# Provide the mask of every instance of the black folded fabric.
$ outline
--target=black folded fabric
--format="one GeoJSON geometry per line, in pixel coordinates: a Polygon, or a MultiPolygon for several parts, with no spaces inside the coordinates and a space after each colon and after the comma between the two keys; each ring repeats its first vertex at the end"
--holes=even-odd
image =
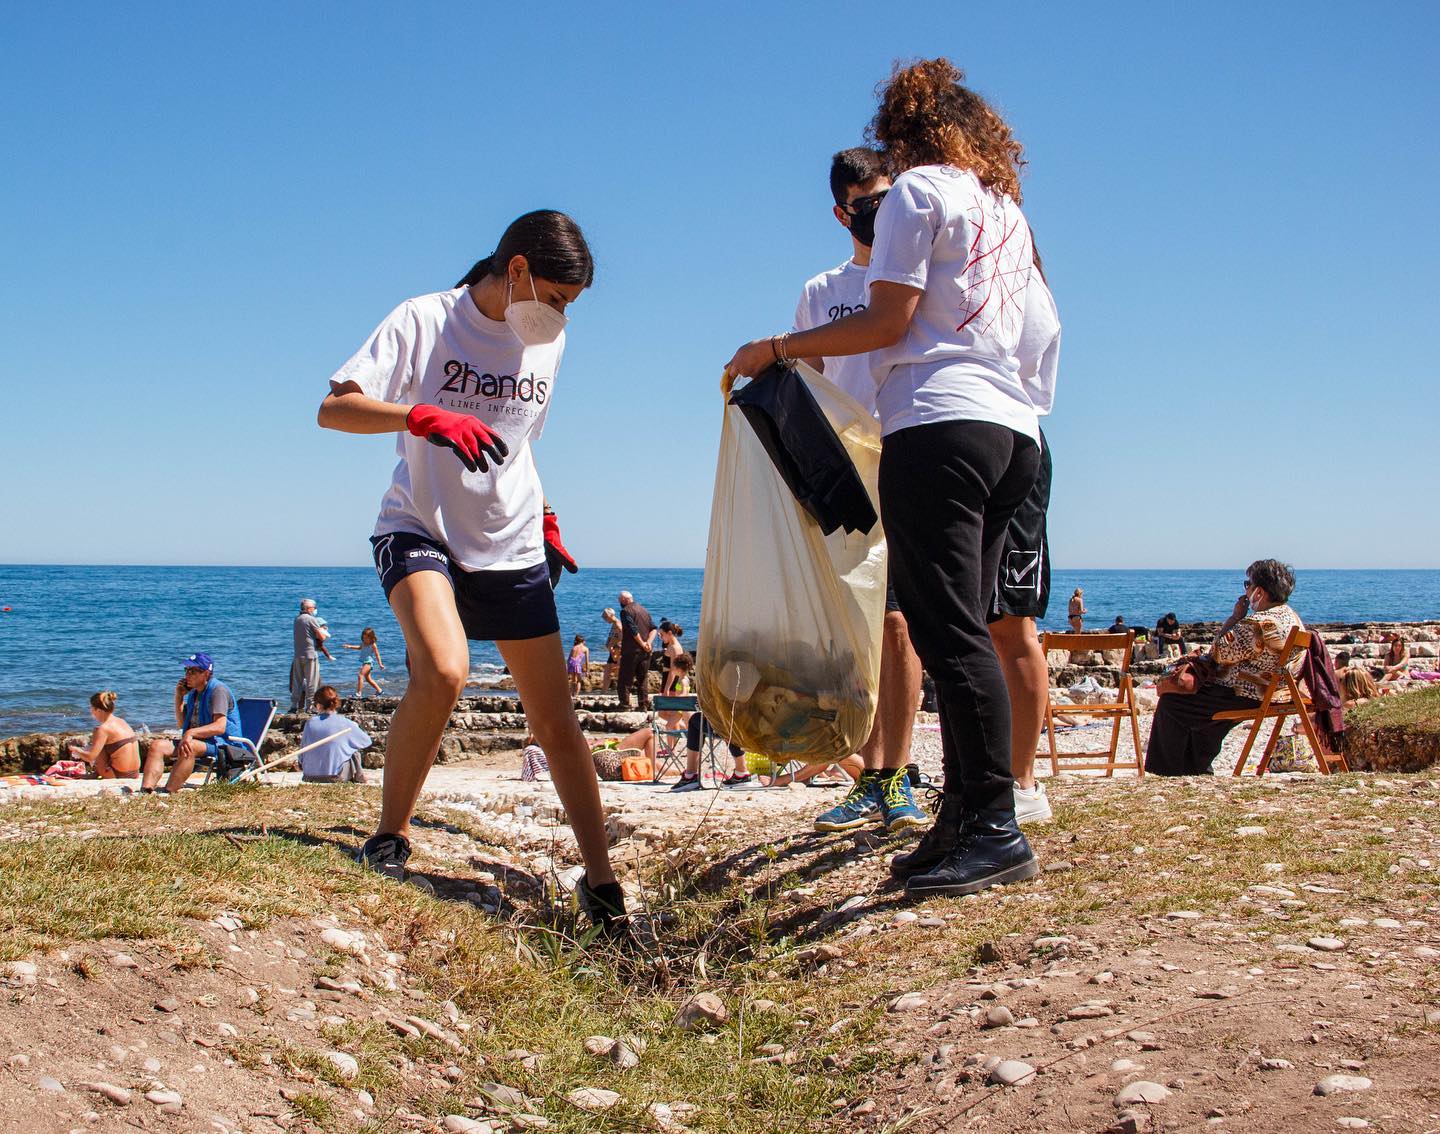
{"type": "Polygon", "coordinates": [[[841,526],[848,532],[870,532],[879,516],[846,450],[806,383],[794,370],[776,364],[730,396],[730,403],[740,408],[799,504],[813,517],[827,536],[841,526]]]}

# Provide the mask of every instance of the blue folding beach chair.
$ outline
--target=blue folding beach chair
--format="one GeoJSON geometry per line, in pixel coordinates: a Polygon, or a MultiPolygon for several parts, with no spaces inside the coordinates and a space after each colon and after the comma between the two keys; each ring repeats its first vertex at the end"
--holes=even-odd
{"type": "Polygon", "coordinates": [[[208,784],[213,776],[218,782],[232,782],[249,769],[262,766],[260,751],[277,710],[277,703],[274,699],[254,698],[239,698],[237,703],[242,735],[238,737],[229,737],[217,742],[217,758],[207,763],[204,784],[208,784]]]}
{"type": "Polygon", "coordinates": [[[655,736],[655,758],[652,782],[658,783],[669,771],[682,772],[684,763],[683,745],[686,735],[686,728],[667,729],[659,717],[660,712],[681,712],[687,714],[698,710],[698,699],[693,695],[656,695],[651,698],[650,726],[655,736]]]}
{"type": "MultiPolygon", "coordinates": [[[[656,742],[656,753],[653,782],[659,783],[663,775],[671,771],[682,772],[685,761],[685,749],[680,742],[687,740],[687,728],[667,729],[659,718],[659,712],[679,712],[684,714],[688,723],[689,715],[699,711],[698,696],[694,694],[673,694],[669,695],[652,695],[651,700],[652,709],[650,723],[656,742]]],[[[708,760],[712,783],[719,780],[719,763],[717,752],[723,741],[706,723],[702,723],[701,732],[700,771],[703,782],[704,766],[708,760]]]]}

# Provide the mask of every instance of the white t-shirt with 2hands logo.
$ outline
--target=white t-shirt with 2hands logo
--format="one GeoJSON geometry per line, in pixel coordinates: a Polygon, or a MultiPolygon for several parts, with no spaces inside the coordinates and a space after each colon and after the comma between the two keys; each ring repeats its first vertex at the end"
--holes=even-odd
{"type": "MultiPolygon", "coordinates": [[[[941,165],[919,166],[900,174],[878,210],[868,283],[892,282],[924,290],[910,325],[898,344],[870,353],[883,435],[920,424],[951,420],[979,420],[1003,425],[1039,441],[1036,401],[1053,396],[1053,356],[1049,361],[1050,388],[1047,395],[1022,361],[1022,329],[1042,353],[1060,330],[1053,304],[1026,302],[1031,277],[1038,281],[1029,226],[1014,200],[986,190],[972,173],[941,165]],[[1054,328],[1035,325],[1049,319],[1054,328]]],[[[1043,370],[1044,358],[1033,361],[1043,370]]]]}
{"type": "MultiPolygon", "coordinates": [[[[796,309],[793,330],[799,332],[826,325],[868,307],[867,270],[852,259],[842,265],[811,278],[804,286],[796,309]]],[[[824,375],[831,382],[847,392],[874,414],[876,406],[876,389],[867,354],[824,358],[824,375]]]]}
{"type": "Polygon", "coordinates": [[[397,435],[398,460],[373,533],[410,532],[438,540],[449,549],[453,563],[469,570],[509,570],[532,567],[544,561],[542,522],[543,493],[529,442],[541,436],[565,340],[538,347],[523,347],[505,322],[487,319],[464,288],[407,299],[385,319],[356,354],[333,375],[331,383],[355,382],[366,396],[398,404],[428,404],[474,416],[504,440],[510,452],[502,464],[470,473],[452,450],[406,432],[397,435]]]}

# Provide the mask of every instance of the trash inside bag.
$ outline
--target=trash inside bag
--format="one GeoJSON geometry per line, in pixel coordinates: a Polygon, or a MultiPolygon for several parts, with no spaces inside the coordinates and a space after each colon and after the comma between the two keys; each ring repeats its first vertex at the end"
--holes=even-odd
{"type": "MultiPolygon", "coordinates": [[[[832,454],[824,460],[836,477],[804,481],[812,503],[846,501],[830,535],[797,499],[773,454],[738,403],[725,408],[706,562],[697,662],[699,704],[718,734],[733,743],[775,759],[836,760],[857,751],[868,736],[875,712],[886,579],[886,548],[879,522],[847,531],[844,522],[864,519],[851,488],[828,493],[851,471],[873,518],[880,449],[879,425],[861,405],[803,363],[791,374],[822,414],[850,469],[842,469],[832,454]]],[[[785,431],[781,426],[768,439],[773,446],[785,431]]],[[[790,395],[787,406],[804,402],[790,395]]],[[[808,466],[801,479],[816,474],[808,466]]]]}

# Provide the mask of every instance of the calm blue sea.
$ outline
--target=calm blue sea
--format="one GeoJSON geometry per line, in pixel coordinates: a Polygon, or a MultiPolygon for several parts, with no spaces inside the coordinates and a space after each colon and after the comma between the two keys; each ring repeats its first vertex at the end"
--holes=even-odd
{"type": "MultiPolygon", "coordinates": [[[[340,642],[357,642],[362,627],[375,626],[388,670],[375,673],[390,694],[404,689],[403,641],[371,569],[365,568],[295,568],[0,566],[0,636],[0,736],[36,731],[88,728],[87,697],[103,687],[118,691],[121,712],[134,726],[170,727],[171,696],[180,658],[199,649],[215,657],[218,674],[240,695],[272,695],[286,707],[293,617],[302,597],[314,597],[334,634],[335,663],[321,661],[323,678],[344,692],[353,689],[359,654],[338,648],[340,642]]],[[[1049,628],[1063,629],[1066,600],[1076,585],[1085,589],[1090,625],[1107,626],[1116,613],[1140,627],[1173,609],[1182,621],[1219,619],[1229,611],[1240,588],[1242,570],[1229,571],[1096,570],[1054,572],[1049,628]]],[[[677,620],[693,642],[700,612],[701,569],[588,569],[564,579],[557,593],[564,639],[581,632],[600,658],[606,629],[600,613],[624,587],[632,590],[656,618],[677,620]]],[[[1301,571],[1294,602],[1303,617],[1313,621],[1430,620],[1440,618],[1440,571],[1301,571]]],[[[501,660],[491,644],[472,644],[472,670],[492,673],[501,660]]]]}

